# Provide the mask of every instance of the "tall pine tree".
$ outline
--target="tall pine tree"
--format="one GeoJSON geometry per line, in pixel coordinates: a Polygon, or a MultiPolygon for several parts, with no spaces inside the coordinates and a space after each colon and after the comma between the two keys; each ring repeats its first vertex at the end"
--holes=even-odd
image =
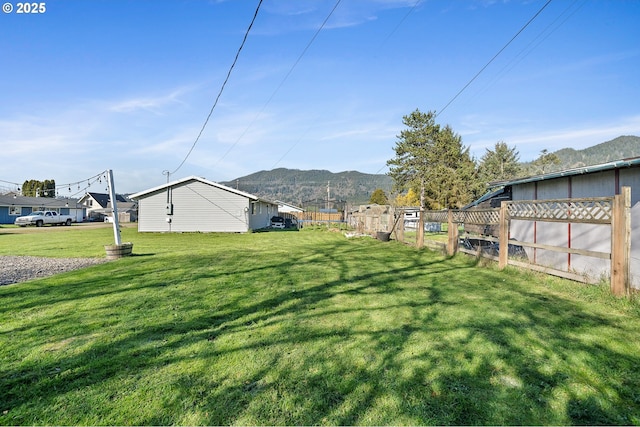
{"type": "MultiPolygon", "coordinates": [[[[463,146],[461,137],[448,125],[442,128],[435,121],[435,115],[432,111],[425,114],[417,110],[403,118],[403,122],[407,127],[397,138],[395,149],[396,157],[386,162],[390,169],[389,174],[394,182],[394,189],[398,191],[413,189],[419,196],[421,213],[426,209],[460,208],[483,192],[483,187],[478,178],[476,166],[469,153],[469,148],[463,146]]],[[[423,243],[423,219],[424,215],[420,215],[420,222],[418,227],[417,246],[421,247],[423,243]]]]}
{"type": "Polygon", "coordinates": [[[55,180],[47,180],[43,181],[35,180],[25,180],[22,186],[22,195],[30,197],[44,197],[55,198],[56,194],[55,187],[55,180]]]}
{"type": "MultiPolygon", "coordinates": [[[[394,148],[396,154],[395,158],[388,160],[389,174],[393,180],[394,190],[400,192],[404,190],[413,189],[419,194],[420,206],[420,213],[424,212],[426,205],[426,198],[427,176],[430,167],[428,154],[436,142],[440,128],[435,122],[435,112],[422,113],[417,109],[409,115],[403,117],[403,124],[408,128],[401,131],[394,148]]],[[[420,214],[416,245],[421,248],[424,243],[424,215],[420,214]]]]}
{"type": "Polygon", "coordinates": [[[481,180],[484,184],[494,181],[502,181],[518,177],[523,172],[519,162],[519,154],[515,147],[509,147],[504,141],[498,141],[495,145],[493,150],[487,148],[485,153],[480,160],[479,168],[479,175],[481,180]]]}
{"type": "Polygon", "coordinates": [[[476,166],[469,153],[469,148],[463,145],[461,137],[453,131],[451,127],[447,125],[439,131],[436,141],[428,155],[429,168],[426,176],[427,186],[427,206],[432,209],[460,208],[469,203],[482,192],[483,188],[478,179],[476,166]]]}

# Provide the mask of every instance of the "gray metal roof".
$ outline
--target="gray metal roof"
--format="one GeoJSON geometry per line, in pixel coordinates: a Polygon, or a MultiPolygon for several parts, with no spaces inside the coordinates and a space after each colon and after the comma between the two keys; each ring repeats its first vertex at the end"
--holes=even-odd
{"type": "Polygon", "coordinates": [[[252,194],[237,190],[207,179],[195,176],[191,176],[184,178],[149,189],[130,195],[129,198],[136,200],[141,198],[146,195],[190,181],[198,181],[245,197],[251,200],[260,201],[277,205],[275,202],[260,198],[252,194]]]}
{"type": "Polygon", "coordinates": [[[640,166],[640,157],[636,157],[634,158],[624,159],[601,164],[575,168],[538,175],[510,180],[492,182],[488,184],[489,188],[493,188],[527,183],[571,176],[587,174],[610,170],[640,166]]]}
{"type": "MultiPolygon", "coordinates": [[[[29,197],[9,194],[7,195],[0,195],[0,206],[12,206],[43,207],[59,208],[68,207],[75,208],[78,201],[78,199],[48,198],[50,197],[29,197]]],[[[79,205],[77,207],[79,208],[84,207],[79,205]]]]}

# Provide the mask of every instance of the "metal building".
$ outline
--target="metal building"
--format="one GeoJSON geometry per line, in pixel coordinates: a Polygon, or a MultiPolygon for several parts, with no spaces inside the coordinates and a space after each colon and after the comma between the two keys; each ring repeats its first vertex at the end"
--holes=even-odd
{"type": "MultiPolygon", "coordinates": [[[[502,187],[510,191],[512,200],[545,200],[602,197],[609,197],[619,194],[622,187],[631,187],[631,283],[634,288],[640,288],[640,157],[545,174],[536,176],[494,183],[494,188],[502,187]]],[[[604,252],[609,252],[611,243],[611,226],[605,225],[572,223],[574,224],[527,221],[512,221],[510,237],[517,240],[557,246],[585,249],[604,252]]],[[[541,249],[526,248],[530,261],[557,269],[597,277],[605,277],[610,275],[610,261],[577,254],[564,254],[541,249]]]]}

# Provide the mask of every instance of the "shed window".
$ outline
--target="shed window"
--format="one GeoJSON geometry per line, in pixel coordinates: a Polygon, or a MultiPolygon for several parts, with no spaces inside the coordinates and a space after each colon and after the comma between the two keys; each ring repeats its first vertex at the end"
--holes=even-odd
{"type": "Polygon", "coordinates": [[[11,206],[9,211],[9,215],[20,216],[21,214],[22,208],[18,206],[11,206]]]}

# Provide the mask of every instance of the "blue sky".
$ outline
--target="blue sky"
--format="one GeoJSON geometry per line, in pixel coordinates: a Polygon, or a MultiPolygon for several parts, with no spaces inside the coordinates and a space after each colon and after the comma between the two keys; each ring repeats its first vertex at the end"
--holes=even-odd
{"type": "MultiPolygon", "coordinates": [[[[118,192],[136,192],[167,182],[163,170],[173,171],[172,180],[195,174],[218,182],[277,167],[384,173],[402,126],[402,117],[417,109],[438,112],[437,123],[450,125],[477,159],[499,140],[517,148],[523,161],[533,160],[542,149],[584,148],[624,135],[640,135],[640,1],[554,0],[445,110],[441,110],[546,3],[538,0],[342,0],[310,46],[311,40],[336,4],[335,0],[265,0],[224,91],[200,139],[182,166],[178,168],[194,143],[220,89],[256,9],[258,0],[204,1],[48,0],[43,14],[16,14],[17,1],[9,0],[15,10],[0,15],[0,180],[20,183],[27,179],[55,179],[58,184],[82,181],[106,169],[113,169],[118,192]]],[[[0,181],[0,188],[12,186],[0,181]]]]}

